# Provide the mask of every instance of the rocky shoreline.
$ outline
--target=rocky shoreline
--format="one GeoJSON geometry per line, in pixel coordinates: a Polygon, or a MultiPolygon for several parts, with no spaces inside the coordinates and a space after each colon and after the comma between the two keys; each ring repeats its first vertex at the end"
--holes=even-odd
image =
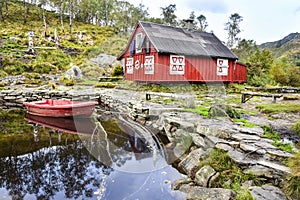
{"type": "MultiPolygon", "coordinates": [[[[66,98],[80,100],[97,100],[103,108],[107,108],[108,112],[113,111],[127,114],[136,121],[155,132],[166,136],[169,141],[165,144],[165,148],[167,155],[167,163],[174,164],[178,170],[188,177],[175,181],[172,185],[172,189],[182,191],[187,193],[187,199],[217,199],[224,200],[235,199],[237,195],[235,191],[231,190],[225,185],[222,187],[216,188],[212,187],[220,175],[211,165],[205,165],[200,167],[199,163],[209,157],[211,152],[215,150],[219,150],[227,153],[231,160],[242,170],[244,174],[251,174],[263,180],[264,184],[260,186],[256,186],[252,181],[245,181],[243,184],[244,190],[248,190],[254,199],[288,199],[286,195],[281,191],[285,180],[291,173],[291,170],[282,163],[283,160],[293,156],[293,154],[284,151],[273,145],[273,140],[269,139],[263,137],[264,131],[260,126],[254,127],[243,127],[243,124],[237,123],[225,117],[215,118],[206,118],[200,115],[182,110],[179,106],[163,105],[151,102],[145,100],[145,92],[138,92],[123,90],[103,90],[92,88],[93,89],[78,90],[74,89],[54,90],[48,87],[34,88],[10,89],[0,91],[0,106],[5,109],[13,107],[23,107],[23,101],[32,101],[50,98],[66,98]]],[[[231,180],[226,183],[229,185],[231,180]]]]}
{"type": "MultiPolygon", "coordinates": [[[[169,143],[165,145],[169,163],[177,163],[176,168],[188,176],[186,178],[175,181],[172,185],[172,189],[182,191],[187,193],[187,199],[236,199],[236,193],[232,190],[221,188],[210,188],[218,178],[219,173],[214,170],[212,166],[206,165],[200,168],[199,163],[209,157],[211,151],[216,149],[227,152],[232,162],[236,163],[245,174],[250,174],[263,180],[264,184],[256,187],[253,181],[244,181],[243,186],[244,190],[248,190],[253,198],[258,200],[269,199],[288,199],[286,195],[279,189],[284,187],[284,182],[291,173],[290,169],[281,162],[283,160],[294,156],[290,153],[282,150],[272,144],[275,141],[263,137],[264,131],[260,126],[248,128],[225,117],[215,118],[205,118],[197,114],[183,111],[176,107],[171,108],[167,106],[158,108],[146,101],[136,95],[137,98],[135,102],[120,98],[126,94],[120,95],[102,96],[101,101],[103,105],[121,112],[130,113],[132,118],[149,128],[167,136],[169,143]],[[159,109],[159,113],[154,112],[159,109]]],[[[227,183],[230,184],[230,179],[227,183]]]]}

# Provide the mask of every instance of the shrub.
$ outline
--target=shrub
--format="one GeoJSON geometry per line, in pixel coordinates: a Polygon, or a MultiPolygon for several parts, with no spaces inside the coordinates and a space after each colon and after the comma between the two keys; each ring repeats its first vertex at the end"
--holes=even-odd
{"type": "Polygon", "coordinates": [[[11,59],[10,62],[9,62],[4,66],[4,70],[7,74],[14,75],[19,75],[28,70],[28,68],[26,64],[16,60],[12,61],[11,59]]]}
{"type": "Polygon", "coordinates": [[[89,78],[97,78],[104,75],[105,74],[105,70],[102,68],[101,68],[98,66],[91,63],[84,63],[84,64],[80,66],[80,68],[82,71],[83,75],[89,78]]]}
{"type": "Polygon", "coordinates": [[[101,83],[101,82],[97,84],[96,87],[109,88],[114,88],[118,85],[117,84],[108,82],[106,83],[101,83]]]}
{"type": "Polygon", "coordinates": [[[43,74],[47,74],[52,73],[54,74],[58,72],[58,68],[50,63],[46,62],[42,62],[40,63],[36,62],[38,63],[33,64],[32,68],[34,72],[43,74]]]}
{"type": "Polygon", "coordinates": [[[2,78],[8,75],[7,74],[5,71],[1,70],[0,71],[0,78],[2,78]]]}
{"type": "Polygon", "coordinates": [[[297,152],[294,157],[289,158],[288,163],[289,167],[290,167],[292,172],[291,174],[286,181],[285,187],[284,188],[286,192],[291,198],[292,199],[300,199],[300,152],[297,152]]]}
{"type": "Polygon", "coordinates": [[[61,82],[66,86],[73,86],[76,82],[76,81],[73,77],[70,79],[69,79],[64,75],[60,77],[60,82],[61,82]]]}
{"type": "Polygon", "coordinates": [[[298,120],[292,127],[293,132],[298,135],[300,136],[300,120],[298,120]]]}
{"type": "Polygon", "coordinates": [[[123,67],[120,65],[115,65],[112,70],[111,75],[112,76],[123,76],[124,72],[123,71],[123,67]]]}

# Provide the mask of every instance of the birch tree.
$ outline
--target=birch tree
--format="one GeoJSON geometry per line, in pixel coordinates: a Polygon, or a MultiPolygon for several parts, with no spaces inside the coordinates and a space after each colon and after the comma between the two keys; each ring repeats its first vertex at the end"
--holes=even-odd
{"type": "Polygon", "coordinates": [[[201,14],[201,15],[197,17],[197,19],[199,23],[199,29],[201,32],[205,32],[208,25],[207,20],[206,22],[206,17],[205,16],[201,14]]]}
{"type": "Polygon", "coordinates": [[[235,13],[231,15],[228,22],[225,25],[225,30],[229,31],[228,32],[228,41],[227,43],[228,47],[232,48],[240,39],[238,36],[238,35],[241,31],[239,26],[240,22],[244,21],[243,20],[243,17],[238,14],[239,13],[235,13]]]}

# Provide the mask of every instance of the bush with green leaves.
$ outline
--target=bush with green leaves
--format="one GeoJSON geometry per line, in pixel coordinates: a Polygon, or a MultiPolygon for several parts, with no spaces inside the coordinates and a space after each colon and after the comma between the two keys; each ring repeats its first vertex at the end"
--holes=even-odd
{"type": "Polygon", "coordinates": [[[63,74],[60,78],[60,82],[61,82],[66,86],[71,86],[75,85],[76,81],[72,76],[70,79],[64,75],[63,74]]]}
{"type": "Polygon", "coordinates": [[[276,62],[272,67],[270,70],[270,74],[275,82],[281,85],[285,85],[299,87],[300,85],[300,67],[296,66],[294,66],[294,64],[289,61],[287,57],[283,57],[277,61],[276,62]]]}
{"type": "Polygon", "coordinates": [[[99,78],[99,77],[104,75],[105,74],[105,70],[102,68],[101,68],[97,65],[93,64],[89,62],[86,62],[80,66],[80,70],[81,69],[84,76],[88,78],[99,78]]]}
{"type": "Polygon", "coordinates": [[[53,74],[57,73],[59,71],[57,67],[50,63],[46,62],[37,62],[32,65],[32,68],[35,73],[46,74],[51,74],[49,73],[53,74]]]}
{"type": "Polygon", "coordinates": [[[10,60],[9,62],[4,65],[4,70],[7,74],[12,75],[19,75],[28,70],[28,68],[27,64],[17,60],[10,60]]]}
{"type": "Polygon", "coordinates": [[[289,158],[288,163],[289,167],[290,167],[292,172],[288,177],[285,184],[284,183],[284,188],[287,194],[289,195],[290,199],[300,199],[300,152],[299,152],[294,155],[294,156],[289,158]]]}
{"type": "Polygon", "coordinates": [[[247,70],[247,76],[248,84],[252,85],[253,86],[264,86],[268,83],[269,83],[271,79],[269,74],[269,70],[270,70],[273,64],[273,58],[270,51],[268,50],[261,50],[257,48],[256,51],[253,52],[249,58],[246,63],[248,67],[247,70]]]}
{"type": "Polygon", "coordinates": [[[293,123],[292,129],[294,133],[300,136],[300,120],[298,120],[294,125],[293,123]]]}
{"type": "Polygon", "coordinates": [[[123,76],[124,72],[123,71],[123,67],[122,66],[117,64],[117,65],[114,66],[111,72],[111,76],[123,76]]]}
{"type": "Polygon", "coordinates": [[[0,78],[3,78],[8,75],[5,71],[1,70],[0,71],[0,78]]]}
{"type": "Polygon", "coordinates": [[[55,66],[58,70],[66,70],[71,62],[71,60],[70,56],[66,55],[62,50],[49,50],[47,51],[41,51],[36,59],[36,60],[33,61],[33,65],[39,63],[46,63],[44,62],[50,63],[50,64],[55,66]]]}

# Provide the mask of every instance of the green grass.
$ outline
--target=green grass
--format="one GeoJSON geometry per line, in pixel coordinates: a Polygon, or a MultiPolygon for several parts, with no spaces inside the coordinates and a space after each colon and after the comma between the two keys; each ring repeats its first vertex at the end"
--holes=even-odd
{"type": "Polygon", "coordinates": [[[289,143],[284,143],[280,141],[274,141],[272,144],[282,150],[290,153],[294,153],[293,148],[293,146],[289,143]]]}
{"type": "Polygon", "coordinates": [[[105,88],[115,88],[117,85],[117,83],[105,82],[101,82],[97,83],[96,87],[105,88]]]}
{"type": "Polygon", "coordinates": [[[246,127],[252,128],[250,127],[256,127],[256,125],[251,123],[247,120],[245,119],[241,119],[233,118],[232,120],[235,122],[240,122],[244,124],[241,126],[246,127]]]}
{"type": "Polygon", "coordinates": [[[286,113],[296,112],[300,112],[300,104],[260,104],[262,105],[257,105],[256,108],[258,108],[260,112],[266,113],[269,114],[273,114],[285,112],[286,113]]]}
{"type": "Polygon", "coordinates": [[[288,194],[291,199],[300,199],[300,152],[297,152],[294,157],[289,158],[288,162],[288,166],[291,168],[292,172],[290,176],[286,179],[284,186],[284,191],[288,194]]]}
{"type": "Polygon", "coordinates": [[[292,129],[294,133],[300,136],[300,120],[298,120],[294,125],[293,123],[292,129]]]}
{"type": "Polygon", "coordinates": [[[271,129],[271,127],[267,126],[260,126],[264,129],[264,133],[263,137],[273,140],[272,145],[273,145],[284,151],[292,153],[294,153],[293,148],[293,146],[289,143],[283,143],[281,140],[280,134],[277,132],[271,129]]]}
{"type": "Polygon", "coordinates": [[[92,79],[94,80],[88,79],[83,79],[82,81],[78,82],[78,85],[88,85],[86,86],[93,85],[97,85],[99,83],[98,80],[92,79]]]}
{"type": "Polygon", "coordinates": [[[209,111],[210,108],[209,107],[201,106],[197,106],[194,108],[187,108],[186,111],[196,113],[201,115],[205,117],[208,117],[209,115],[208,111],[209,111]]]}
{"type": "Polygon", "coordinates": [[[211,152],[209,157],[203,161],[200,162],[199,165],[200,168],[206,165],[210,165],[213,168],[218,172],[220,173],[220,175],[217,180],[213,183],[212,187],[214,187],[218,188],[218,187],[235,190],[234,191],[238,194],[237,195],[236,199],[240,200],[244,200],[247,199],[251,200],[253,199],[250,194],[249,190],[245,189],[241,187],[244,182],[247,181],[252,180],[254,185],[255,185],[259,186],[263,184],[263,180],[258,177],[257,177],[252,174],[247,173],[243,173],[243,171],[238,165],[234,163],[226,152],[222,150],[217,149],[213,149],[211,152]],[[229,184],[228,180],[231,180],[229,184]]]}
{"type": "Polygon", "coordinates": [[[66,31],[61,30],[59,17],[53,12],[46,12],[47,30],[48,35],[54,36],[54,29],[57,29],[58,36],[60,40],[59,44],[61,48],[49,50],[47,49],[36,49],[38,56],[28,56],[24,53],[28,46],[28,32],[32,30],[35,34],[34,41],[34,46],[45,47],[54,47],[55,43],[44,38],[43,28],[43,22],[41,16],[42,11],[35,6],[28,4],[27,23],[23,23],[23,5],[18,2],[12,2],[8,1],[9,16],[4,21],[0,20],[0,45],[0,52],[4,58],[2,64],[2,69],[9,75],[17,75],[25,72],[48,73],[60,73],[65,71],[69,68],[71,63],[83,68],[88,68],[82,70],[86,76],[93,75],[100,77],[103,73],[107,73],[98,66],[91,70],[91,66],[86,64],[86,60],[96,56],[100,53],[104,53],[112,55],[118,55],[126,46],[129,35],[119,35],[117,29],[113,27],[102,27],[77,21],[74,21],[72,35],[68,31],[68,23],[67,19],[64,23],[66,31]],[[76,34],[80,32],[85,34],[83,44],[78,44],[76,34]],[[26,60],[24,63],[24,56],[26,56],[26,60]],[[69,52],[77,52],[72,54],[69,52]]]}

